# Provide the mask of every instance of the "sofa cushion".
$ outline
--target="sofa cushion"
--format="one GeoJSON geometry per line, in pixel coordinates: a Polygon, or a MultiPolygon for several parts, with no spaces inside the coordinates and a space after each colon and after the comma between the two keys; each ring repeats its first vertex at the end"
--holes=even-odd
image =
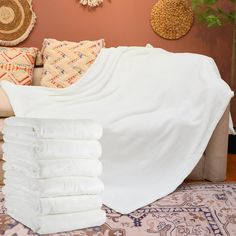
{"type": "Polygon", "coordinates": [[[67,87],[71,85],[80,79],[94,61],[102,48],[105,44],[103,39],[95,41],[84,41],[78,42],[60,41],[53,39],[45,39],[43,45],[42,49],[44,66],[43,75],[41,82],[42,86],[57,88],[63,88],[67,87]]]}
{"type": "MultiPolygon", "coordinates": [[[[14,116],[14,113],[8,97],[2,88],[0,88],[0,117],[7,117],[14,116]]],[[[33,71],[33,85],[35,85],[39,86],[41,81],[43,68],[35,68],[33,71]]],[[[1,127],[1,118],[0,120],[0,129],[1,127]]]]}
{"type": "Polygon", "coordinates": [[[32,83],[33,70],[38,49],[34,48],[14,48],[0,47],[0,80],[7,80],[16,84],[23,85],[31,85],[32,83]]]}
{"type": "Polygon", "coordinates": [[[34,68],[33,75],[33,85],[40,86],[41,84],[41,80],[42,78],[43,68],[41,67],[37,68],[34,68]]]}

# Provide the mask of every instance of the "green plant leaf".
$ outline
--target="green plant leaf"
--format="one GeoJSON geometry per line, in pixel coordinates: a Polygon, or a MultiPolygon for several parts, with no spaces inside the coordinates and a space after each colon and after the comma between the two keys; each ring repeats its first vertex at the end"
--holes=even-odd
{"type": "Polygon", "coordinates": [[[234,21],[236,17],[235,13],[236,12],[232,11],[230,12],[226,14],[225,13],[226,19],[227,20],[232,23],[234,23],[234,21]]]}
{"type": "Polygon", "coordinates": [[[208,27],[219,26],[223,25],[222,24],[221,20],[217,17],[219,16],[213,15],[209,15],[206,17],[207,25],[208,27]]]}
{"type": "Polygon", "coordinates": [[[223,16],[225,13],[221,8],[217,8],[218,13],[222,14],[223,16]]]}
{"type": "Polygon", "coordinates": [[[205,2],[205,4],[209,4],[210,5],[214,4],[218,2],[218,0],[204,0],[205,2]]]}
{"type": "MultiPolygon", "coordinates": [[[[221,7],[219,7],[217,3],[220,1],[218,0],[191,0],[194,7],[194,10],[197,21],[201,23],[205,24],[209,27],[220,26],[227,23],[234,23],[234,22],[236,18],[236,13],[232,10],[230,11],[221,7]]],[[[235,2],[236,0],[229,0],[229,2],[235,2]]]]}
{"type": "Polygon", "coordinates": [[[197,0],[192,0],[192,8],[195,9],[197,5],[197,0]]]}

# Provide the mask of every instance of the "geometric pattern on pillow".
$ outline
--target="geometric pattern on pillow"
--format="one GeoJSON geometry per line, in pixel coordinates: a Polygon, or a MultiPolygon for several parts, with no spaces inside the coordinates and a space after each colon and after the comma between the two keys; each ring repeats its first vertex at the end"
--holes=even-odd
{"type": "Polygon", "coordinates": [[[45,39],[43,43],[42,53],[43,55],[43,61],[44,65],[42,78],[41,83],[42,86],[50,87],[55,88],[64,88],[69,86],[73,84],[81,78],[95,60],[98,55],[100,51],[105,45],[105,43],[103,39],[95,41],[84,41],[78,42],[60,41],[53,39],[45,39]]]}
{"type": "Polygon", "coordinates": [[[37,48],[14,48],[0,47],[0,80],[7,80],[13,83],[20,85],[31,85],[32,83],[32,79],[35,60],[38,50],[37,48]]]}

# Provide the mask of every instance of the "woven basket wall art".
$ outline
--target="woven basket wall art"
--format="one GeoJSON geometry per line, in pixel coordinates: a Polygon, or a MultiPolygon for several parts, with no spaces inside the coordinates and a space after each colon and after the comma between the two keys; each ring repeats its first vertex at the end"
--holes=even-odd
{"type": "Polygon", "coordinates": [[[80,0],[80,3],[85,6],[94,7],[96,7],[103,3],[103,0],[80,0]]]}
{"type": "Polygon", "coordinates": [[[0,0],[0,45],[8,46],[12,46],[16,45],[26,39],[29,35],[34,26],[36,21],[36,17],[34,11],[33,13],[32,4],[32,0],[0,0]]]}
{"type": "Polygon", "coordinates": [[[158,0],[158,1],[153,7],[151,13],[151,25],[155,33],[166,39],[177,39],[185,35],[190,30],[193,23],[194,14],[190,3],[188,0],[158,0]]]}

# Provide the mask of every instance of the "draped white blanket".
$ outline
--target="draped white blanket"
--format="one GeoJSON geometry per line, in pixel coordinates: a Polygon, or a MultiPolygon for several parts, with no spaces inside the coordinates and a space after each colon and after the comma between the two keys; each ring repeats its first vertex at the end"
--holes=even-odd
{"type": "Polygon", "coordinates": [[[101,140],[103,148],[102,160],[104,168],[102,179],[105,185],[105,190],[103,197],[105,204],[121,213],[128,213],[170,193],[184,180],[198,162],[204,151],[215,127],[223,114],[233,94],[225,82],[221,79],[216,66],[212,59],[205,56],[187,53],[170,53],[160,49],[132,47],[121,47],[117,48],[103,49],[95,62],[81,80],[66,89],[54,89],[39,87],[17,86],[7,82],[2,82],[2,86],[9,97],[16,116],[46,118],[92,119],[102,123],[104,130],[104,134],[101,140]]]}

